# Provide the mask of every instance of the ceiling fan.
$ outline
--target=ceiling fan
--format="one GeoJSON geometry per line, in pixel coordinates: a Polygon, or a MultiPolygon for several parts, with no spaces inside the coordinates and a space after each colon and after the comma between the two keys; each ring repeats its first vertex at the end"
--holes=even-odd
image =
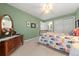
{"type": "Polygon", "coordinates": [[[49,3],[45,3],[47,4],[43,4],[42,9],[41,7],[42,14],[46,15],[47,14],[48,14],[52,11],[53,7],[53,5],[49,3]]]}

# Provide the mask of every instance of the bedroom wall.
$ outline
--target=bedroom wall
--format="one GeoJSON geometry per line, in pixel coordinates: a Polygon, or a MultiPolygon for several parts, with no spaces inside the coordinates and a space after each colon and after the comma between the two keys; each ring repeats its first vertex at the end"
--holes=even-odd
{"type": "MultiPolygon", "coordinates": [[[[75,27],[75,18],[74,14],[76,13],[71,13],[71,14],[60,16],[55,18],[49,19],[50,22],[51,20],[53,24],[52,27],[53,25],[52,29],[54,32],[63,33],[68,33],[74,29],[75,27]],[[70,24],[71,24],[71,25],[70,26],[70,24]]],[[[46,22],[48,22],[47,20],[46,22]]]]}
{"type": "Polygon", "coordinates": [[[5,14],[9,14],[12,18],[14,23],[14,29],[19,33],[20,33],[24,35],[24,39],[30,39],[34,37],[39,36],[39,28],[41,19],[39,19],[33,16],[18,9],[14,7],[7,4],[0,4],[0,16],[5,14]],[[35,23],[39,26],[37,28],[33,28],[29,27],[26,26],[26,21],[33,22],[31,23],[35,23]]]}

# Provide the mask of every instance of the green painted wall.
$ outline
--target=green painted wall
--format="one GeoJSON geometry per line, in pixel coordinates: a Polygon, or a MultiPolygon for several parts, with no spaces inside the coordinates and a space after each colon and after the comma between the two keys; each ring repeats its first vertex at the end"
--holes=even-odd
{"type": "Polygon", "coordinates": [[[39,35],[39,27],[37,28],[26,27],[26,21],[28,21],[34,23],[35,23],[39,26],[40,26],[40,22],[41,20],[31,15],[20,10],[14,7],[7,4],[0,4],[0,15],[8,14],[12,17],[14,24],[14,29],[18,32],[24,35],[24,39],[29,39],[35,37],[39,35]]]}

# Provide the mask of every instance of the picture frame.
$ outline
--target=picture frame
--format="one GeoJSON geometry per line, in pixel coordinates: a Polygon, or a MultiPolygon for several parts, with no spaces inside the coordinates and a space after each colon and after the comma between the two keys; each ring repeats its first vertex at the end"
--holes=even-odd
{"type": "Polygon", "coordinates": [[[36,24],[35,23],[31,23],[31,28],[36,28],[36,24]]]}
{"type": "Polygon", "coordinates": [[[30,22],[28,21],[26,21],[26,26],[29,27],[30,27],[30,22]]]}

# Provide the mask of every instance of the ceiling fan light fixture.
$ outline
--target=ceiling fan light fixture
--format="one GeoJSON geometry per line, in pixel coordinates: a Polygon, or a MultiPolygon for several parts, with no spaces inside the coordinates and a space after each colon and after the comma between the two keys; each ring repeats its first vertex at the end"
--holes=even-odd
{"type": "Polygon", "coordinates": [[[53,8],[52,4],[44,4],[42,10],[45,14],[48,14],[53,8]]]}
{"type": "Polygon", "coordinates": [[[51,11],[46,9],[44,12],[46,14],[47,14],[51,11]]]}

